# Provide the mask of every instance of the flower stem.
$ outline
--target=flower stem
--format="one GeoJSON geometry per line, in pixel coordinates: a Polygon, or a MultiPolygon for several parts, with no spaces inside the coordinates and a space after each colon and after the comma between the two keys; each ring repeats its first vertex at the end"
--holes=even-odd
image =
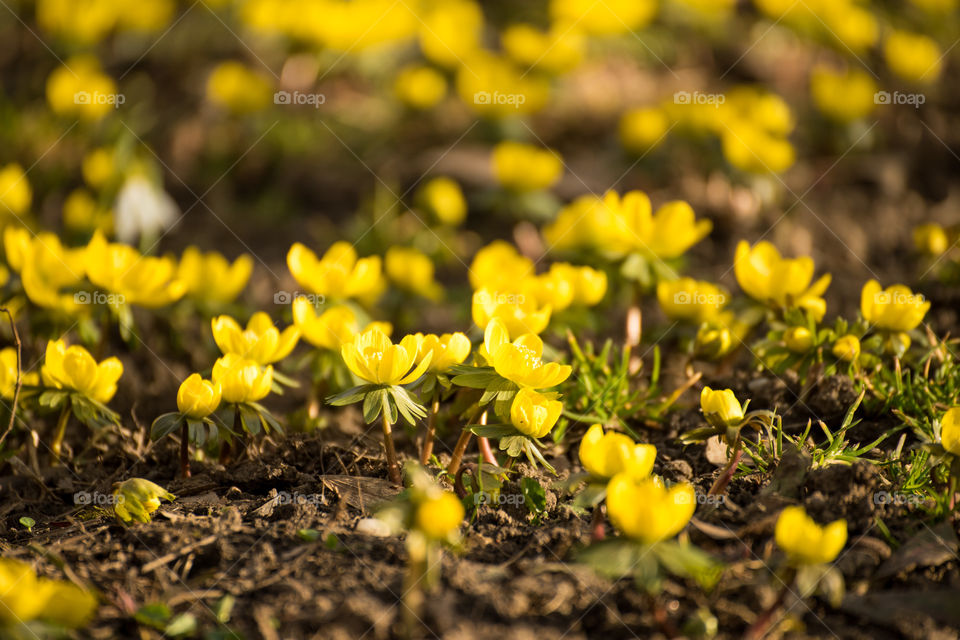
{"type": "MultiPolygon", "coordinates": [[[[626,318],[625,335],[625,346],[631,349],[640,345],[642,336],[642,311],[640,305],[640,294],[638,292],[634,294],[634,301],[628,309],[626,318]]],[[[642,361],[640,357],[636,355],[631,355],[628,365],[628,372],[632,375],[638,372],[642,366],[642,361]]]]}
{"type": "Polygon", "coordinates": [[[428,464],[433,451],[436,428],[436,423],[439,410],[439,392],[434,399],[428,419],[427,428],[423,445],[421,452],[420,461],[423,466],[428,464]]]}
{"type": "MultiPolygon", "coordinates": [[[[447,468],[447,473],[451,475],[455,475],[459,469],[465,452],[472,436],[472,432],[464,429],[460,435],[452,453],[451,460],[447,468]]],[[[476,411],[470,419],[467,424],[472,424],[482,410],[478,405],[476,411]]]]}
{"type": "Polygon", "coordinates": [[[744,635],[744,640],[759,640],[766,636],[773,621],[773,617],[781,607],[786,597],[788,590],[788,583],[784,583],[774,603],[759,616],[749,628],[744,635]]]}
{"type": "Polygon", "coordinates": [[[65,403],[58,420],[51,445],[52,457],[52,465],[58,465],[61,461],[61,452],[67,424],[69,420],[71,403],[68,399],[65,403]]]}
{"type": "Polygon", "coordinates": [[[389,409],[385,406],[382,412],[382,423],[388,473],[390,481],[397,485],[402,484],[400,469],[397,459],[392,433],[392,426],[388,416],[389,409]]]}
{"type": "MultiPolygon", "coordinates": [[[[495,466],[499,467],[499,464],[491,448],[489,439],[485,437],[478,437],[478,447],[484,459],[484,461],[495,466]]],[[[487,412],[485,412],[481,415],[480,424],[484,425],[487,424],[487,412]]]]}
{"type": "Polygon", "coordinates": [[[727,464],[719,475],[709,491],[707,495],[720,495],[725,493],[727,487],[732,479],[739,461],[742,456],[741,439],[738,435],[735,442],[732,454],[727,464]]]}
{"type": "Polygon", "coordinates": [[[187,478],[191,477],[191,473],[189,455],[189,424],[184,420],[181,430],[180,455],[180,461],[181,473],[184,478],[187,478]]]}
{"type": "Polygon", "coordinates": [[[599,542],[604,540],[606,534],[604,516],[604,507],[602,503],[596,505],[594,508],[591,521],[591,542],[599,542]]]}

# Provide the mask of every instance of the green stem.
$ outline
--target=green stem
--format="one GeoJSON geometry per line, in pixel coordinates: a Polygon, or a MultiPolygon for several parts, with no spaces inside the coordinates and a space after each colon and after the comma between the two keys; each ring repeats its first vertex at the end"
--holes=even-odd
{"type": "Polygon", "coordinates": [[[69,420],[71,403],[68,399],[64,405],[58,420],[51,445],[52,457],[53,455],[52,465],[58,465],[61,461],[61,452],[67,424],[69,420]]]}
{"type": "Polygon", "coordinates": [[[191,473],[189,455],[189,426],[185,419],[181,429],[180,458],[181,473],[185,479],[191,477],[191,473]]]}

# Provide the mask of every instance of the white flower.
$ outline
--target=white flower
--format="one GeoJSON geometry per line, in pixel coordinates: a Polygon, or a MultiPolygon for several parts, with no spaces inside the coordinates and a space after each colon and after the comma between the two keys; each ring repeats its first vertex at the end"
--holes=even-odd
{"type": "Polygon", "coordinates": [[[137,175],[127,178],[118,195],[115,206],[115,228],[117,240],[127,243],[134,243],[141,235],[150,237],[155,236],[173,224],[179,212],[177,205],[169,195],[142,176],[137,175]]]}

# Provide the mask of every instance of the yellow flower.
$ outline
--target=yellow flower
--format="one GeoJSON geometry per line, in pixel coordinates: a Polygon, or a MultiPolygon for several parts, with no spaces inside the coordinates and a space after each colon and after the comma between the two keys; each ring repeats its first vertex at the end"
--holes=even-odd
{"type": "Polygon", "coordinates": [[[506,27],[501,34],[501,42],[504,49],[511,59],[526,68],[557,74],[567,72],[577,67],[582,60],[585,46],[585,38],[580,31],[567,25],[555,24],[545,33],[530,25],[524,24],[516,24],[506,27]]]}
{"type": "Polygon", "coordinates": [[[595,215],[596,234],[602,242],[598,249],[609,249],[614,255],[637,251],[663,259],[679,258],[692,246],[707,236],[713,227],[709,220],[695,220],[694,210],[685,201],[672,201],[664,204],[652,215],[650,201],[645,193],[638,191],[627,192],[623,197],[610,190],[603,198],[603,207],[594,209],[595,215]]]}
{"type": "Polygon", "coordinates": [[[611,521],[617,529],[627,536],[646,544],[650,544],[674,537],[684,528],[694,513],[696,503],[693,485],[683,482],[666,489],[661,482],[654,478],[637,478],[628,473],[620,473],[613,477],[607,485],[606,500],[607,509],[611,521]]]}
{"type": "Polygon", "coordinates": [[[564,24],[575,24],[591,34],[599,36],[624,34],[639,30],[651,21],[657,12],[657,2],[653,0],[606,0],[602,3],[591,0],[550,0],[550,14],[554,21],[564,24]]]}
{"type": "Polygon", "coordinates": [[[622,472],[636,478],[648,477],[652,471],[657,451],[655,445],[635,443],[628,435],[612,431],[604,433],[602,425],[596,424],[590,427],[581,442],[579,449],[579,459],[585,470],[595,477],[608,479],[622,472]]]}
{"type": "Polygon", "coordinates": [[[435,268],[433,262],[427,255],[412,247],[390,246],[385,256],[385,267],[388,278],[395,284],[406,290],[432,301],[438,301],[443,296],[443,289],[434,279],[435,268]]]}
{"type": "Polygon", "coordinates": [[[112,232],[114,215],[112,211],[103,207],[96,201],[91,193],[83,188],[77,188],[68,195],[63,204],[62,216],[65,227],[75,232],[86,234],[100,229],[107,233],[112,232]]]}
{"type": "MultiPolygon", "coordinates": [[[[17,375],[17,351],[15,347],[6,347],[0,351],[0,396],[8,400],[12,399],[15,391],[17,375]]],[[[27,372],[22,370],[27,366],[21,361],[21,386],[36,386],[39,382],[39,375],[35,372],[27,372]]]]}
{"type": "Polygon", "coordinates": [[[236,354],[246,359],[252,360],[260,365],[272,364],[286,357],[292,351],[300,337],[299,330],[296,326],[290,326],[280,332],[274,325],[268,314],[264,312],[255,312],[244,329],[230,316],[222,315],[213,319],[211,323],[214,339],[217,345],[224,354],[236,354]]]}
{"type": "Polygon", "coordinates": [[[456,181],[447,177],[438,177],[430,180],[418,191],[418,198],[426,209],[431,212],[441,223],[452,226],[459,225],[467,218],[467,202],[460,187],[456,181]]]}
{"type": "Polygon", "coordinates": [[[177,270],[177,278],[186,286],[186,295],[199,302],[221,304],[228,304],[236,299],[248,282],[253,270],[253,258],[245,253],[241,255],[231,264],[221,253],[214,251],[204,253],[194,246],[189,246],[183,252],[177,270]]]}
{"type": "Polygon", "coordinates": [[[287,259],[288,268],[298,284],[312,293],[324,296],[333,300],[357,299],[367,304],[373,304],[386,286],[382,274],[382,264],[379,256],[358,258],[356,251],[351,244],[342,241],[333,244],[319,260],[315,253],[301,243],[295,243],[288,252],[287,259]]]}
{"type": "Polygon", "coordinates": [[[714,390],[707,386],[702,389],[700,400],[701,409],[706,420],[712,425],[719,428],[738,425],[744,418],[744,411],[733,391],[729,389],[719,390],[714,390]]]}
{"type": "Polygon", "coordinates": [[[530,73],[505,57],[485,51],[476,51],[457,69],[456,86],[457,92],[464,104],[480,115],[491,118],[505,118],[537,112],[546,105],[550,95],[549,80],[540,74],[530,73]]]}
{"type": "MultiPolygon", "coordinates": [[[[335,305],[318,315],[315,306],[308,298],[300,296],[295,299],[292,306],[294,324],[300,331],[305,341],[319,348],[327,349],[339,352],[342,345],[353,340],[354,336],[361,330],[354,311],[346,305],[335,305]]],[[[376,326],[388,336],[392,331],[390,323],[375,322],[368,325],[363,330],[376,326]]]]}
{"type": "Polygon", "coordinates": [[[593,306],[599,303],[604,297],[607,291],[608,282],[606,272],[594,269],[588,266],[577,266],[566,263],[553,263],[550,268],[549,275],[565,280],[571,284],[573,293],[572,305],[593,306]]]}
{"type": "Polygon", "coordinates": [[[255,112],[268,106],[272,96],[272,85],[265,76],[248,68],[240,62],[228,61],[215,66],[207,81],[206,90],[207,98],[213,103],[239,114],[255,112]]]}
{"type": "Polygon", "coordinates": [[[11,163],[0,169],[0,216],[6,217],[9,213],[18,218],[27,213],[32,200],[32,189],[22,168],[19,164],[11,163]]]}
{"type": "Polygon", "coordinates": [[[221,399],[228,403],[245,403],[256,402],[267,396],[272,388],[273,380],[273,369],[272,364],[262,368],[257,362],[245,358],[235,353],[231,353],[223,356],[216,361],[212,371],[212,382],[219,384],[221,389],[221,399]]]}
{"type": "Polygon", "coordinates": [[[721,133],[721,140],[724,157],[731,165],[745,172],[757,174],[782,173],[794,164],[796,157],[796,151],[790,142],[784,137],[771,134],[751,124],[737,122],[728,125],[721,133]]]}
{"type": "Polygon", "coordinates": [[[859,358],[861,350],[860,340],[855,336],[850,334],[839,337],[835,342],[832,348],[833,355],[839,359],[848,362],[854,362],[859,358]]]}
{"type": "Polygon", "coordinates": [[[144,256],[129,245],[108,242],[101,232],[97,231],[85,250],[86,271],[90,282],[116,295],[116,305],[131,304],[152,308],[166,305],[179,299],[185,293],[185,284],[176,278],[177,266],[175,260],[165,257],[144,256]]]}
{"type": "Polygon", "coordinates": [[[357,377],[369,383],[381,385],[402,385],[415,381],[426,372],[430,364],[431,356],[426,356],[417,362],[420,345],[420,339],[415,335],[407,335],[395,346],[380,328],[373,327],[356,336],[351,342],[344,344],[341,348],[341,354],[346,365],[357,377]]]}
{"type": "Polygon", "coordinates": [[[875,95],[878,87],[871,75],[857,69],[851,69],[844,71],[836,71],[827,66],[820,65],[811,70],[810,89],[815,105],[827,117],[842,123],[851,122],[865,117],[873,111],[876,105],[875,95]]]}
{"type": "Polygon", "coordinates": [[[812,520],[801,506],[789,506],[781,512],[775,527],[775,538],[778,546],[785,552],[793,564],[821,564],[833,561],[847,542],[847,520],[841,519],[822,527],[812,520]]]}
{"type": "Polygon", "coordinates": [[[114,510],[116,515],[121,521],[129,523],[134,520],[144,523],[151,522],[150,514],[154,513],[160,506],[160,499],[172,501],[177,497],[155,483],[142,478],[131,478],[117,485],[113,494],[114,498],[114,510]]]}
{"type": "Polygon", "coordinates": [[[523,434],[536,438],[541,438],[547,435],[560,417],[563,407],[561,402],[525,386],[519,390],[515,396],[510,409],[510,419],[514,427],[523,434]]]}
{"type": "Polygon", "coordinates": [[[915,247],[922,252],[934,256],[940,256],[952,247],[948,235],[944,228],[938,224],[932,223],[917,226],[913,231],[913,238],[915,247]]]}
{"type": "Polygon", "coordinates": [[[117,389],[117,383],[123,372],[123,364],[115,357],[111,357],[98,364],[86,349],[78,345],[67,346],[63,340],[48,341],[45,356],[45,360],[41,370],[44,385],[60,389],[71,389],[101,403],[106,404],[112,399],[117,389]]]}
{"type": "Polygon", "coordinates": [[[464,64],[464,59],[480,48],[484,19],[482,10],[477,3],[469,0],[449,0],[442,3],[437,3],[421,16],[421,26],[419,32],[420,48],[428,59],[438,64],[448,67],[454,67],[464,64]]]}
{"type": "Polygon", "coordinates": [[[670,128],[670,121],[664,110],[654,107],[643,107],[630,110],[623,114],[620,121],[619,128],[620,141],[625,148],[635,153],[643,153],[658,146],[665,138],[670,128]]]}
{"type": "Polygon", "coordinates": [[[415,528],[429,538],[437,540],[445,539],[459,527],[465,514],[464,508],[460,500],[453,493],[444,491],[434,496],[429,496],[417,505],[415,515],[415,528]]]}
{"type": "Polygon", "coordinates": [[[118,10],[120,3],[99,1],[89,2],[78,2],[74,0],[38,0],[36,7],[37,22],[44,30],[58,35],[72,42],[89,45],[97,43],[105,37],[115,25],[118,17],[118,10]]]}
{"type": "MultiPolygon", "coordinates": [[[[575,282],[567,277],[571,274],[560,271],[551,271],[551,272],[534,276],[521,281],[516,289],[518,293],[514,294],[517,301],[528,299],[535,301],[534,308],[543,308],[550,307],[551,311],[561,311],[567,308],[573,303],[575,282]]],[[[488,292],[491,295],[499,295],[503,297],[503,293],[495,294],[488,292]]]]}
{"type": "Polygon", "coordinates": [[[540,389],[556,386],[568,378],[572,370],[571,366],[554,363],[543,363],[541,359],[543,348],[543,342],[537,335],[530,333],[522,335],[511,343],[507,329],[502,320],[494,318],[487,326],[484,339],[484,356],[500,376],[515,383],[519,386],[540,389]]]}
{"type": "Polygon", "coordinates": [[[521,192],[542,190],[551,187],[560,177],[563,170],[562,159],[553,151],[522,143],[507,141],[494,146],[491,158],[493,173],[500,185],[507,189],[521,192]]]}
{"type": "Polygon", "coordinates": [[[941,444],[945,450],[956,456],[960,456],[960,407],[951,407],[944,415],[941,421],[941,444]]]}
{"type": "Polygon", "coordinates": [[[809,351],[813,345],[814,336],[808,328],[799,326],[788,328],[782,336],[787,347],[791,352],[801,354],[809,351]]]}
{"type": "Polygon", "coordinates": [[[920,324],[932,304],[920,294],[915,294],[905,285],[892,285],[883,290],[877,280],[870,280],[864,285],[861,295],[861,311],[865,320],[881,330],[903,332],[912,330],[920,324]]]}
{"type": "Polygon", "coordinates": [[[821,320],[826,310],[826,303],[821,296],[830,284],[831,276],[827,273],[811,285],[815,269],[813,260],[806,256],[793,259],[783,258],[777,249],[769,242],[761,241],[751,248],[747,241],[741,241],[736,248],[734,268],[737,281],[743,290],[754,299],[765,304],[773,304],[781,308],[789,308],[798,307],[810,312],[817,321],[821,320]]]}
{"type": "Polygon", "coordinates": [[[431,67],[415,65],[403,68],[397,74],[394,84],[394,91],[400,100],[409,106],[418,109],[428,109],[439,103],[446,96],[447,82],[443,75],[431,67]]]}
{"type": "Polygon", "coordinates": [[[692,278],[685,277],[671,281],[662,281],[658,283],[656,292],[659,304],[669,319],[690,321],[699,324],[716,317],[729,299],[729,295],[723,288],[706,281],[698,281],[692,278]]]}
{"type": "Polygon", "coordinates": [[[96,597],[90,592],[70,583],[38,577],[29,564],[10,558],[0,558],[0,628],[6,629],[40,620],[59,627],[78,628],[86,624],[97,607],[96,597]]]}
{"type": "Polygon", "coordinates": [[[135,4],[127,3],[121,3],[117,4],[118,14],[118,26],[132,31],[147,32],[158,31],[170,23],[176,10],[176,4],[174,0],[146,0],[135,4]]]}
{"type": "Polygon", "coordinates": [[[46,86],[47,99],[53,111],[59,115],[79,118],[90,121],[97,121],[123,103],[124,96],[118,93],[114,81],[108,76],[102,73],[99,61],[93,56],[84,55],[72,57],[66,61],[64,65],[54,70],[48,78],[46,86]]]}
{"type": "Polygon", "coordinates": [[[418,360],[429,356],[430,365],[429,370],[436,373],[443,373],[453,366],[462,363],[469,356],[472,346],[470,340],[464,333],[458,332],[452,334],[448,333],[438,336],[434,334],[416,334],[419,344],[418,360]]]}
{"type": "Polygon", "coordinates": [[[43,232],[34,236],[28,229],[12,226],[5,227],[3,237],[5,254],[11,269],[20,273],[22,285],[30,301],[42,307],[73,313],[79,309],[83,298],[68,291],[81,285],[85,271],[85,253],[83,249],[66,249],[55,234],[43,232]]]}
{"type": "Polygon", "coordinates": [[[103,188],[116,173],[117,169],[114,150],[109,148],[102,147],[91,150],[85,157],[82,162],[82,171],[84,179],[88,185],[95,189],[103,188]]]}
{"type": "Polygon", "coordinates": [[[202,379],[199,373],[193,373],[180,385],[177,395],[177,402],[180,413],[194,419],[200,419],[206,417],[218,408],[221,400],[221,388],[218,383],[202,379]]]}
{"type": "Polygon", "coordinates": [[[545,330],[550,320],[552,309],[549,305],[540,307],[534,296],[521,293],[507,293],[495,291],[484,287],[474,293],[472,299],[472,319],[479,328],[486,328],[492,320],[497,319],[501,321],[512,337],[524,334],[538,334],[545,330]]]}
{"type": "Polygon", "coordinates": [[[883,48],[884,54],[888,67],[897,75],[906,80],[924,84],[934,83],[940,75],[942,68],[942,53],[935,40],[925,35],[895,30],[886,38],[883,48]]]}
{"type": "Polygon", "coordinates": [[[521,255],[513,245],[501,240],[497,240],[478,250],[469,268],[469,280],[474,290],[487,287],[497,290],[511,290],[516,287],[517,283],[534,274],[534,263],[528,258],[521,255]]]}

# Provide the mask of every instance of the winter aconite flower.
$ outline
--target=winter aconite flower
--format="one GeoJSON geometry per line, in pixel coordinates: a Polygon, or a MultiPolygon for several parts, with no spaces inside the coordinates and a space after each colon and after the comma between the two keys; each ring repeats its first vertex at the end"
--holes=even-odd
{"type": "MultiPolygon", "coordinates": [[[[13,399],[17,378],[17,351],[15,347],[6,347],[0,351],[0,397],[9,400],[13,399]]],[[[34,386],[38,384],[39,380],[39,375],[35,372],[26,372],[22,370],[26,367],[21,362],[21,385],[26,386],[34,386]]]]}
{"type": "Polygon", "coordinates": [[[70,57],[62,66],[54,70],[47,79],[46,88],[47,100],[52,110],[59,115],[78,118],[89,121],[98,121],[114,110],[123,101],[123,96],[117,93],[117,88],[112,78],[103,73],[100,63],[95,56],[88,55],[70,57]]]}
{"type": "Polygon", "coordinates": [[[123,523],[129,523],[135,520],[142,523],[147,523],[151,521],[150,515],[159,508],[161,499],[171,501],[177,497],[155,483],[142,478],[131,478],[117,485],[113,493],[115,514],[123,523]]]}
{"type": "Polygon", "coordinates": [[[402,289],[432,301],[438,301],[443,296],[443,289],[434,279],[435,267],[433,261],[427,255],[412,247],[391,246],[385,256],[385,265],[386,273],[390,281],[402,289]]]}
{"type": "Polygon", "coordinates": [[[631,191],[622,196],[610,190],[603,198],[603,217],[597,221],[601,228],[601,234],[609,248],[615,252],[625,253],[636,251],[664,259],[670,259],[679,257],[710,233],[713,224],[708,220],[696,220],[693,209],[685,201],[673,201],[665,203],[653,213],[649,197],[641,191],[631,191]]]}
{"type": "Polygon", "coordinates": [[[661,109],[654,107],[642,107],[627,111],[621,118],[619,128],[620,141],[626,149],[635,153],[642,154],[659,145],[670,129],[670,121],[666,113],[661,109]]]}
{"type": "Polygon", "coordinates": [[[41,370],[41,375],[46,386],[61,389],[69,389],[80,393],[102,404],[108,403],[117,391],[117,383],[123,372],[123,365],[115,356],[98,363],[86,349],[79,345],[67,346],[63,340],[48,341],[46,349],[45,360],[41,370]]]}
{"type": "Polygon", "coordinates": [[[343,359],[349,369],[359,378],[369,383],[379,385],[403,385],[414,381],[424,374],[430,365],[430,356],[425,357],[417,363],[420,341],[416,335],[405,336],[400,343],[395,345],[380,328],[373,327],[358,335],[350,342],[343,345],[341,351],[343,359]]]}
{"type": "Polygon", "coordinates": [[[32,188],[20,164],[12,163],[0,168],[0,219],[4,219],[11,214],[13,218],[25,215],[28,211],[32,200],[32,188]]]}
{"type": "Polygon", "coordinates": [[[549,274],[571,283],[572,293],[571,305],[593,306],[599,303],[606,295],[608,284],[607,274],[603,271],[586,266],[577,266],[567,263],[560,262],[551,264],[549,274]]]}
{"type": "Polygon", "coordinates": [[[96,597],[91,593],[69,582],[40,578],[28,564],[11,558],[0,558],[0,636],[14,638],[37,638],[37,633],[21,634],[22,627],[38,621],[56,627],[73,629],[83,627],[93,615],[97,605],[96,597]]]}
{"type": "Polygon", "coordinates": [[[944,449],[955,456],[960,456],[960,407],[951,407],[944,415],[941,421],[941,444],[944,449]]]}
{"type": "Polygon", "coordinates": [[[916,226],[913,231],[913,237],[914,245],[918,251],[931,256],[940,256],[951,248],[951,242],[950,237],[947,232],[941,225],[934,223],[928,223],[916,226]]]}
{"type": "Polygon", "coordinates": [[[221,254],[215,251],[204,253],[194,246],[189,246],[182,254],[177,271],[177,278],[185,284],[187,296],[202,304],[227,304],[234,301],[244,288],[249,280],[253,267],[253,259],[244,253],[231,263],[221,254]]]}
{"type": "Polygon", "coordinates": [[[681,482],[666,489],[662,482],[654,478],[637,478],[628,473],[620,473],[612,478],[607,486],[606,499],[607,510],[611,521],[617,529],[627,536],[646,544],[651,544],[674,537],[686,526],[694,512],[696,503],[693,485],[681,482]]]}
{"type": "Polygon", "coordinates": [[[256,362],[234,353],[229,353],[218,359],[212,369],[212,380],[220,385],[222,401],[230,403],[249,403],[256,402],[267,396],[272,388],[273,380],[273,366],[262,367],[256,362]]]}
{"type": "Polygon", "coordinates": [[[734,268],[737,281],[743,290],[754,299],[765,304],[772,304],[780,308],[798,308],[808,311],[819,321],[826,311],[826,303],[822,296],[830,283],[832,277],[828,273],[812,283],[815,268],[813,260],[806,256],[793,259],[783,258],[774,245],[763,240],[752,247],[745,241],[741,241],[736,248],[734,268]]]}
{"type": "Polygon", "coordinates": [[[255,362],[260,365],[272,364],[286,357],[296,345],[300,335],[299,329],[295,326],[288,327],[281,332],[274,326],[273,322],[265,312],[255,312],[244,329],[231,317],[224,315],[214,318],[211,322],[214,339],[223,354],[235,354],[255,362]]]}
{"type": "Polygon", "coordinates": [[[929,301],[925,301],[922,295],[913,293],[909,288],[903,285],[893,285],[885,289],[875,280],[871,280],[864,285],[861,294],[861,311],[865,320],[883,331],[905,332],[916,328],[922,321],[931,304],[929,301]]]}
{"type": "Polygon", "coordinates": [[[74,291],[82,284],[85,271],[85,253],[83,249],[71,249],[64,246],[56,234],[44,232],[34,235],[28,229],[9,225],[4,229],[3,238],[4,250],[7,262],[12,270],[20,274],[22,286],[29,300],[39,306],[67,313],[76,313],[82,308],[74,291]]]}
{"type": "Polygon", "coordinates": [[[563,169],[563,163],[559,156],[551,150],[517,142],[507,141],[499,144],[493,150],[491,162],[494,175],[501,186],[507,189],[520,192],[535,191],[550,188],[559,178],[563,169]]]}
{"type": "Polygon", "coordinates": [[[801,354],[808,352],[812,348],[814,341],[814,336],[810,329],[800,326],[791,327],[784,331],[783,336],[784,342],[788,350],[794,353],[801,354]]]}
{"type": "Polygon", "coordinates": [[[460,527],[465,514],[463,504],[452,492],[443,491],[426,495],[416,506],[414,518],[414,526],[429,539],[436,540],[445,540],[460,527]]]}
{"type": "Polygon", "coordinates": [[[419,65],[405,67],[397,72],[394,83],[394,92],[399,99],[407,105],[416,109],[428,109],[434,106],[443,99],[447,91],[447,82],[443,75],[434,68],[419,65]]]}
{"type": "Polygon", "coordinates": [[[542,389],[556,386],[568,378],[572,370],[571,366],[554,363],[544,363],[541,359],[543,348],[543,341],[534,334],[523,334],[511,343],[507,329],[503,322],[494,318],[486,327],[483,350],[488,361],[500,376],[522,387],[529,387],[533,389],[542,389]]]}
{"type": "Polygon", "coordinates": [[[221,400],[221,387],[219,383],[205,380],[197,373],[193,373],[180,385],[177,395],[177,403],[180,413],[192,419],[201,419],[207,416],[217,409],[221,400]]]}
{"type": "Polygon", "coordinates": [[[940,75],[942,68],[942,60],[944,56],[936,41],[926,35],[894,30],[889,35],[884,42],[883,51],[888,66],[897,75],[906,80],[923,84],[929,84],[935,82],[940,75]]]}
{"type": "Polygon", "coordinates": [[[360,326],[356,312],[347,305],[333,305],[326,309],[322,314],[318,314],[313,302],[308,298],[300,296],[293,301],[292,308],[294,325],[299,329],[304,340],[316,347],[339,352],[342,345],[353,340],[354,336],[362,330],[377,327],[389,336],[392,331],[391,323],[373,322],[364,327],[360,326]]]}
{"type": "Polygon", "coordinates": [[[686,320],[699,324],[716,317],[729,299],[729,294],[723,288],[706,281],[698,281],[692,278],[685,277],[676,280],[659,282],[656,291],[658,301],[666,316],[672,320],[686,320]]]}
{"type": "Polygon", "coordinates": [[[142,256],[133,246],[108,242],[101,232],[97,231],[86,248],[85,261],[87,276],[92,283],[113,294],[114,307],[130,304],[151,308],[167,305],[179,299],[185,293],[186,287],[176,276],[177,266],[174,260],[166,257],[142,256]]]}
{"type": "Polygon", "coordinates": [[[742,422],[744,418],[744,410],[731,389],[714,390],[709,387],[704,387],[701,393],[700,404],[704,416],[711,425],[718,428],[734,426],[742,422]]]}
{"type": "Polygon", "coordinates": [[[602,425],[596,424],[590,427],[582,439],[579,450],[579,458],[583,468],[594,477],[608,479],[622,473],[637,478],[647,477],[651,473],[656,455],[655,445],[635,443],[628,435],[612,431],[604,432],[602,425]]]}
{"type": "Polygon", "coordinates": [[[848,362],[854,362],[858,360],[861,352],[861,345],[860,340],[856,336],[848,334],[840,337],[835,341],[832,350],[833,355],[839,359],[848,362]]]}
{"type": "Polygon", "coordinates": [[[826,66],[818,66],[811,71],[810,86],[811,95],[819,111],[832,120],[843,123],[847,123],[866,117],[875,109],[877,86],[872,76],[858,69],[850,69],[843,71],[836,71],[826,66]]]}
{"type": "Polygon", "coordinates": [[[438,177],[432,179],[419,189],[417,197],[423,207],[430,211],[437,220],[443,224],[453,226],[461,224],[467,217],[467,202],[460,187],[456,181],[447,177],[438,177]]]}
{"type": "Polygon", "coordinates": [[[470,340],[464,333],[457,332],[439,335],[431,334],[415,334],[419,342],[419,360],[429,356],[429,371],[440,373],[446,372],[450,367],[462,363],[470,354],[472,347],[470,340]]]}
{"type": "Polygon", "coordinates": [[[483,287],[474,292],[471,305],[473,322],[480,328],[486,328],[493,319],[501,321],[512,337],[524,334],[538,334],[544,331],[549,323],[553,307],[549,305],[539,306],[535,296],[509,291],[503,292],[483,287]]]}
{"type": "Polygon", "coordinates": [[[789,506],[782,511],[776,524],[775,537],[778,546],[785,552],[792,563],[799,565],[828,563],[835,559],[847,541],[847,520],[841,519],[822,527],[812,520],[801,506],[789,506]]]}
{"type": "Polygon", "coordinates": [[[357,299],[366,304],[371,304],[379,297],[385,286],[382,271],[382,262],[379,256],[360,258],[351,244],[342,241],[333,244],[321,258],[301,243],[295,243],[290,249],[287,255],[287,265],[296,282],[311,293],[335,300],[357,299]]]}
{"type": "Polygon", "coordinates": [[[238,61],[226,61],[216,66],[209,75],[206,87],[207,98],[213,103],[234,113],[241,114],[255,112],[264,108],[270,104],[273,90],[270,81],[265,75],[251,69],[238,61]]]}
{"type": "Polygon", "coordinates": [[[486,287],[492,290],[511,291],[516,287],[519,282],[534,274],[534,264],[530,259],[520,254],[514,246],[502,240],[497,240],[477,251],[469,268],[468,273],[471,286],[476,290],[486,287]]]}
{"type": "Polygon", "coordinates": [[[510,410],[510,420],[514,427],[523,434],[536,438],[541,438],[547,435],[556,423],[562,411],[562,403],[532,389],[526,387],[520,389],[514,397],[510,410]]]}

